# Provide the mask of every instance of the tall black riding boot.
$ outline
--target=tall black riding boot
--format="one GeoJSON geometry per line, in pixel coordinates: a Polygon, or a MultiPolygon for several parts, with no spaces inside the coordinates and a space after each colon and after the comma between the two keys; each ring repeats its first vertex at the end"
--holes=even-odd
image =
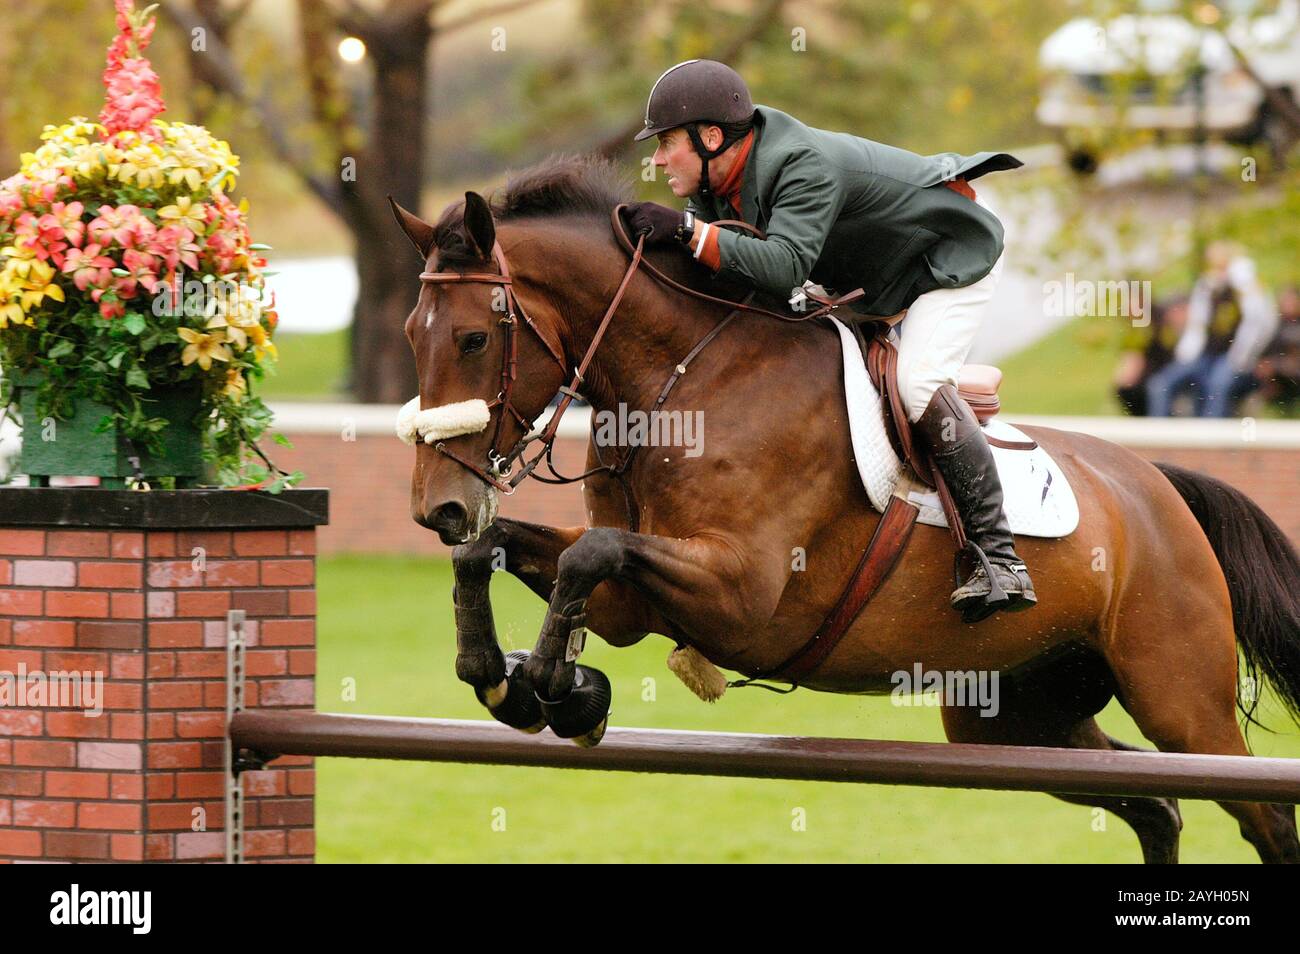
{"type": "Polygon", "coordinates": [[[1023,610],[1038,602],[1025,565],[1015,552],[1013,538],[1003,509],[1004,497],[992,452],[977,418],[951,385],[945,385],[937,391],[916,426],[931,451],[935,462],[949,488],[961,516],[971,552],[977,563],[974,573],[952,593],[951,603],[967,623],[976,623],[999,610],[1023,610]]]}

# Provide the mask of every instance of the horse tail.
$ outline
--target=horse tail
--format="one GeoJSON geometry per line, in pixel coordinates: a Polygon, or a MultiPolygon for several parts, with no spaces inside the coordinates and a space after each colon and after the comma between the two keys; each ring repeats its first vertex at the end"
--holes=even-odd
{"type": "MultiPolygon", "coordinates": [[[[1231,599],[1235,632],[1245,660],[1245,668],[1253,686],[1258,686],[1258,673],[1264,674],[1293,718],[1300,722],[1300,556],[1280,527],[1253,501],[1237,489],[1212,477],[1166,463],[1155,464],[1180,493],[1205,533],[1225,575],[1231,599]]],[[[1238,705],[1250,723],[1260,694],[1252,692],[1248,708],[1241,704],[1239,683],[1238,705]]]]}

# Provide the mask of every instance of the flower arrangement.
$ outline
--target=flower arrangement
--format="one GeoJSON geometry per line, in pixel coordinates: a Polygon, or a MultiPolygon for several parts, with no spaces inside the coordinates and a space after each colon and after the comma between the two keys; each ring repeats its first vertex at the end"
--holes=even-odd
{"type": "MultiPolygon", "coordinates": [[[[271,413],[249,388],[278,356],[271,336],[278,322],[273,299],[264,287],[265,246],[251,243],[246,217],[247,203],[231,201],[240,161],[227,144],[202,127],[156,118],[165,109],[158,77],[143,54],[154,32],[153,8],[135,12],[132,0],[115,0],[117,34],[109,47],[103,79],[107,96],[97,122],[80,116],[44,129],[40,148],[22,155],[20,172],[0,182],[0,353],[8,393],[15,373],[39,371],[38,414],[64,419],[83,396],[112,410],[99,423],[99,433],[111,427],[150,453],[160,453],[166,423],[150,393],[188,382],[201,390],[203,456],[223,486],[246,485],[271,476],[249,451],[270,465],[255,443],[270,424],[271,413]]],[[[281,474],[267,490],[278,491],[302,476],[281,474]]]]}

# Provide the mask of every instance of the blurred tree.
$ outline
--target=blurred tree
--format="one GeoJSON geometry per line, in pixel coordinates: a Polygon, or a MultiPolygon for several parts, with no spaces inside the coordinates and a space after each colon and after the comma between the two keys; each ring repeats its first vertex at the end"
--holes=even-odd
{"type": "Polygon", "coordinates": [[[100,77],[106,48],[115,31],[113,5],[96,0],[67,0],[57,5],[51,0],[34,0],[24,3],[5,4],[0,42],[0,179],[18,170],[20,153],[39,146],[39,134],[45,124],[63,122],[75,113],[94,117],[102,104],[104,93],[100,77]],[[65,29],[70,19],[79,25],[74,31],[65,29]]]}
{"type": "Polygon", "coordinates": [[[745,4],[691,0],[582,0],[587,39],[527,71],[522,81],[530,107],[517,125],[499,130],[498,141],[505,152],[541,142],[556,148],[586,147],[615,157],[633,152],[632,135],[640,128],[646,96],[655,77],[671,64],[692,57],[719,59],[740,70],[757,100],[787,111],[812,125],[841,130],[924,152],[1005,148],[1036,140],[1037,51],[1040,41],[1068,17],[1069,0],[969,0],[959,4],[916,1],[884,4],[868,0],[758,0],[745,4]]]}
{"type": "MultiPolygon", "coordinates": [[[[1087,142],[1105,145],[1106,154],[1128,153],[1139,160],[1130,169],[1146,167],[1145,177],[1119,186],[1089,177],[1068,176],[1057,179],[1053,205],[1059,213],[1059,228],[1043,249],[1048,255],[1075,268],[1114,272],[1122,261],[1160,279],[1157,298],[1186,287],[1200,269],[1205,244],[1226,235],[1239,236],[1256,257],[1267,280],[1296,281],[1296,261],[1300,261],[1300,234],[1291,212],[1300,196],[1300,112],[1291,89],[1276,85],[1282,53],[1295,48],[1300,25],[1293,0],[1079,0],[1076,13],[1093,19],[1098,35],[1109,71],[1093,75],[1092,93],[1115,108],[1112,121],[1079,131],[1087,142]],[[1203,126],[1189,131],[1153,128],[1151,121],[1132,122],[1129,111],[1135,103],[1169,105],[1204,102],[1212,85],[1222,88],[1229,77],[1237,90],[1252,83],[1259,89],[1258,123],[1231,138],[1242,150],[1217,169],[1213,157],[1226,155],[1206,148],[1213,137],[1203,126]],[[1179,180],[1154,150],[1140,155],[1131,149],[1167,139],[1189,140],[1196,145],[1194,177],[1179,180]],[[1253,61],[1269,59],[1272,84],[1253,61]],[[1186,34],[1170,27],[1180,20],[1201,32],[1186,34]],[[1204,79],[1208,62],[1220,74],[1215,85],[1204,79]],[[1230,54],[1233,60],[1223,63],[1217,53],[1230,54]]],[[[1095,168],[1096,154],[1076,166],[1077,172],[1095,168]]]]}
{"type": "Polygon", "coordinates": [[[405,207],[418,210],[425,166],[430,47],[437,36],[530,5],[539,0],[515,0],[487,5],[468,15],[436,25],[433,18],[444,4],[434,0],[388,0],[380,5],[351,1],[298,0],[297,14],[306,104],[287,111],[270,91],[253,92],[238,57],[244,4],[223,4],[215,0],[165,4],[160,10],[190,42],[193,79],[231,99],[256,116],[276,155],[349,230],[354,240],[360,290],[351,331],[351,392],[359,402],[404,403],[415,380],[414,361],[402,329],[413,300],[412,251],[392,223],[385,196],[390,194],[405,207]],[[347,36],[363,41],[371,86],[363,101],[370,115],[360,115],[359,102],[343,88],[337,46],[347,36]],[[306,114],[308,129],[296,120],[306,114]]]}
{"type": "MultiPolygon", "coordinates": [[[[352,390],[358,400],[398,402],[408,398],[415,367],[400,327],[413,299],[412,252],[387,219],[386,192],[411,209],[420,207],[421,184],[482,180],[555,151],[599,150],[634,162],[649,155],[645,144],[632,144],[651,83],[668,65],[696,55],[727,60],[747,77],[758,101],[789,111],[805,121],[925,152],[1016,148],[1042,137],[1032,115],[1038,94],[1038,44],[1079,6],[1069,0],[899,0],[581,0],[302,0],[261,4],[248,0],[170,0],[159,11],[178,40],[169,52],[192,82],[172,87],[189,98],[186,118],[257,127],[275,157],[348,229],[354,241],[361,287],[351,338],[352,390]],[[510,14],[546,2],[532,37],[512,39],[510,56],[483,55],[488,29],[510,14]],[[364,40],[367,54],[361,63],[343,64],[336,49],[346,35],[364,40]],[[474,42],[439,43],[440,38],[475,36],[474,42]]],[[[46,11],[32,27],[59,31],[47,77],[28,99],[6,97],[0,109],[41,115],[38,124],[66,110],[41,110],[40,96],[67,98],[60,81],[97,84],[98,75],[74,64],[99,60],[112,17],[107,4],[67,0],[75,18],[103,16],[103,29],[66,30],[46,11]]],[[[646,181],[642,190],[666,200],[664,187],[646,181]]],[[[33,0],[19,11],[47,8],[50,0],[33,0]]],[[[21,27],[26,11],[11,16],[21,27]]]]}

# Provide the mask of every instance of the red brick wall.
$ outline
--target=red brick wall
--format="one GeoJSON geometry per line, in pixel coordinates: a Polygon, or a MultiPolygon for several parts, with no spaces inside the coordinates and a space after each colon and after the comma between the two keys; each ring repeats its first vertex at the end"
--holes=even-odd
{"type": "MultiPolygon", "coordinates": [[[[314,707],[315,637],[315,530],[126,531],[43,529],[0,529],[0,671],[87,671],[103,673],[103,713],[96,717],[78,709],[41,707],[0,708],[0,860],[219,860],[223,858],[226,611],[241,608],[247,612],[248,707],[314,707]]],[[[245,774],[246,852],[250,860],[313,860],[313,760],[286,757],[269,770],[245,774]]]]}
{"type": "Polygon", "coordinates": [[[1134,451],[1150,460],[1170,463],[1209,474],[1243,491],[1265,510],[1283,529],[1294,543],[1300,546],[1300,449],[1188,448],[1138,448],[1134,451]]]}
{"type": "MultiPolygon", "coordinates": [[[[289,471],[302,469],[307,478],[303,486],[329,488],[331,501],[330,524],[319,528],[321,552],[389,552],[448,555],[451,549],[442,545],[436,535],[415,523],[410,516],[410,487],[415,451],[392,436],[360,433],[354,441],[344,441],[336,434],[287,432],[295,448],[274,447],[269,453],[277,466],[289,471]]],[[[500,498],[500,515],[551,525],[572,526],[583,524],[583,509],[578,485],[548,485],[529,479],[513,496],[500,498]]],[[[555,467],[563,474],[580,473],[585,465],[586,443],[572,438],[556,440],[555,467]]]]}
{"type": "MultiPolygon", "coordinates": [[[[302,469],[308,477],[304,486],[329,488],[332,500],[331,525],[320,528],[321,552],[356,551],[449,554],[432,533],[416,525],[409,517],[410,480],[415,451],[390,435],[360,434],[355,441],[343,441],[336,434],[289,434],[295,449],[277,448],[272,452],[276,463],[287,470],[302,469]]],[[[1164,460],[1210,474],[1240,488],[1265,509],[1296,542],[1300,544],[1300,449],[1247,449],[1236,447],[1184,448],[1137,448],[1137,452],[1151,460],[1164,460]]],[[[584,523],[579,484],[553,486],[530,480],[523,484],[514,496],[501,498],[501,515],[554,526],[575,526],[584,523]]],[[[556,441],[556,467],[563,474],[580,473],[585,464],[585,440],[565,438],[556,441]]]]}

